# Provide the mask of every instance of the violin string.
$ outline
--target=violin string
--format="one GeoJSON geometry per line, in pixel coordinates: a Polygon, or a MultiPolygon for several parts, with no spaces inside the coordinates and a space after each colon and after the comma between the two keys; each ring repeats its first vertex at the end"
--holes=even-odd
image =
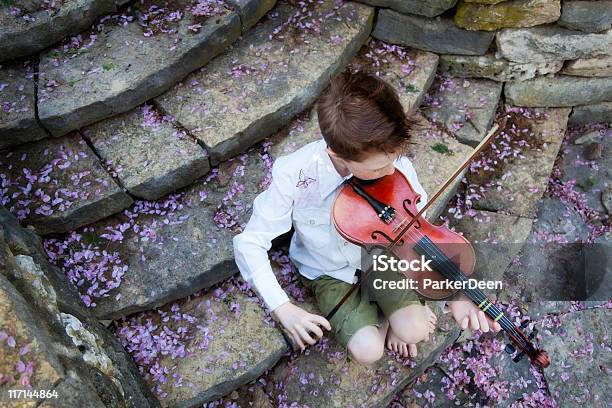
{"type": "MultiPolygon", "coordinates": [[[[479,304],[486,299],[491,305],[487,310],[494,309],[491,311],[498,315],[502,314],[500,326],[502,326],[506,331],[511,333],[519,340],[523,343],[523,340],[514,324],[508,319],[506,315],[501,312],[487,297],[482,291],[476,291],[472,289],[465,289],[463,290],[477,299],[479,304]]],[[[450,271],[446,268],[451,266],[444,262],[440,265],[443,266],[448,274],[456,280],[465,281],[465,279],[463,275],[456,272],[451,269],[450,271]]],[[[413,238],[419,238],[419,240],[425,237],[421,232],[415,229],[409,229],[403,232],[413,238]]],[[[442,256],[447,258],[445,254],[432,242],[434,250],[437,250],[442,256]]],[[[401,222],[395,219],[391,221],[400,224],[404,222],[408,218],[404,218],[401,222]]],[[[428,252],[426,246],[423,249],[427,255],[431,256],[436,255],[428,252]]],[[[527,344],[522,345],[527,348],[527,344]]]]}

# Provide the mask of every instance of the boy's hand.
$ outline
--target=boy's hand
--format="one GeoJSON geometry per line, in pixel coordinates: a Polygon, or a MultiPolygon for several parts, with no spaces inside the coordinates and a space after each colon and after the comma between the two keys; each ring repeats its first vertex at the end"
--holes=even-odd
{"type": "Polygon", "coordinates": [[[272,311],[272,312],[291,335],[302,351],[306,348],[304,342],[314,346],[317,340],[313,339],[308,332],[312,332],[320,339],[324,334],[317,324],[319,324],[328,330],[332,330],[330,324],[324,317],[314,314],[312,314],[290,302],[286,302],[272,311]]]}
{"type": "Polygon", "coordinates": [[[472,330],[476,330],[480,329],[484,332],[488,332],[491,327],[494,332],[498,332],[502,329],[499,323],[495,322],[481,310],[470,300],[463,294],[461,293],[460,300],[448,302],[448,306],[453,315],[453,316],[457,323],[463,330],[470,326],[472,330]]]}

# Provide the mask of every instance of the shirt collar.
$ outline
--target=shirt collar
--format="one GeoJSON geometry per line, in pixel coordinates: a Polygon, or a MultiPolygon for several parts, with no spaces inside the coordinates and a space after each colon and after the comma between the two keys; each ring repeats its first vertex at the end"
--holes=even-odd
{"type": "Polygon", "coordinates": [[[324,199],[341,185],[344,181],[352,177],[352,173],[344,177],[343,177],[338,173],[333,164],[329,155],[326,150],[327,145],[324,139],[319,140],[320,145],[314,158],[317,164],[317,171],[319,179],[319,189],[322,200],[324,199]]]}

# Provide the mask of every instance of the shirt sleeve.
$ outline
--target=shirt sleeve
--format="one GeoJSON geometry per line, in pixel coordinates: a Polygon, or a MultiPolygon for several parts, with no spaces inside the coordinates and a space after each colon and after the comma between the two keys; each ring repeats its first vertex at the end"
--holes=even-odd
{"type": "Polygon", "coordinates": [[[275,160],[272,167],[272,181],[269,187],[255,198],[251,217],[244,230],[233,238],[233,244],[235,260],[243,279],[251,285],[258,293],[270,311],[287,302],[289,298],[280,285],[272,269],[267,252],[270,248],[272,240],[278,236],[290,230],[292,225],[292,210],[293,206],[292,185],[289,175],[283,173],[281,169],[285,158],[281,157],[275,160]]]}

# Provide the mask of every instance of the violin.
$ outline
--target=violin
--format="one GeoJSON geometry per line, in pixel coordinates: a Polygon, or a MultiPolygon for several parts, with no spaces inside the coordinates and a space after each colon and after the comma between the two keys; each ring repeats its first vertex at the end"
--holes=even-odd
{"type": "MultiPolygon", "coordinates": [[[[443,225],[433,225],[422,216],[425,211],[463,170],[471,160],[493,140],[499,125],[495,125],[473,153],[419,212],[416,207],[421,198],[401,172],[396,171],[391,175],[374,180],[365,181],[352,177],[345,181],[333,204],[332,216],[335,227],[343,238],[362,247],[369,253],[378,248],[400,260],[427,259],[431,266],[429,271],[417,271],[409,270],[402,272],[407,278],[417,282],[416,292],[427,298],[437,300],[450,297],[460,290],[489,317],[500,325],[520,351],[512,360],[517,363],[526,354],[533,363],[545,369],[550,363],[547,353],[535,346],[531,341],[537,333],[535,329],[528,337],[520,330],[526,328],[528,321],[517,327],[479,288],[471,289],[463,285],[464,289],[453,289],[453,285],[448,289],[424,288],[423,281],[438,281],[465,282],[475,269],[476,261],[474,248],[465,237],[443,225]]],[[[326,316],[328,322],[343,303],[360,286],[363,276],[326,316]]],[[[512,344],[508,344],[505,351],[512,355],[516,350],[512,344]]],[[[372,266],[363,275],[371,273],[372,266]]]]}

